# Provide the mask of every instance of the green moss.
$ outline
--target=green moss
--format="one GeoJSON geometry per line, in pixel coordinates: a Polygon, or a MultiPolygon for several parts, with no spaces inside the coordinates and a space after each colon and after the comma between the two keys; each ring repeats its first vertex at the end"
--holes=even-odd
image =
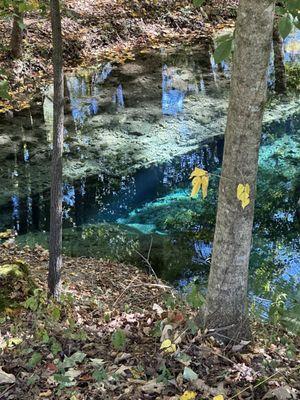
{"type": "Polygon", "coordinates": [[[296,63],[287,63],[286,65],[287,85],[289,90],[294,91],[300,91],[300,65],[296,63]]]}
{"type": "Polygon", "coordinates": [[[28,266],[24,261],[20,260],[15,260],[15,262],[11,264],[5,264],[0,266],[0,285],[1,289],[0,294],[0,312],[2,312],[6,307],[13,308],[17,307],[31,294],[34,287],[34,284],[32,280],[29,275],[29,270],[28,266]]]}
{"type": "Polygon", "coordinates": [[[0,267],[0,280],[4,278],[20,278],[24,277],[25,273],[24,268],[22,268],[22,266],[15,264],[6,264],[1,266],[0,267]]]}

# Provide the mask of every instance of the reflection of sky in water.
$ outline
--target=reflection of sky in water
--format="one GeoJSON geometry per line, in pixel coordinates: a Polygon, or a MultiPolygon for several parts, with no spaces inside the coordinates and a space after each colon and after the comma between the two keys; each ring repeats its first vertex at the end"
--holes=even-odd
{"type": "Polygon", "coordinates": [[[116,105],[120,108],[124,108],[125,105],[123,92],[123,88],[121,84],[119,84],[116,90],[116,93],[114,94],[112,99],[113,103],[118,104],[116,105]]]}
{"type": "MultiPolygon", "coordinates": [[[[299,45],[300,41],[300,30],[295,30],[294,32],[287,36],[287,37],[284,41],[284,52],[285,62],[300,62],[300,49],[299,45]]],[[[271,53],[268,70],[268,85],[272,87],[274,83],[274,56],[272,51],[271,53]]]]}
{"type": "Polygon", "coordinates": [[[203,241],[195,241],[194,244],[194,248],[195,252],[192,262],[201,264],[203,263],[207,263],[209,258],[210,258],[212,250],[212,245],[203,241]]]}
{"type": "Polygon", "coordinates": [[[288,248],[282,246],[278,249],[278,253],[276,257],[276,261],[284,263],[285,269],[281,277],[288,282],[292,276],[296,281],[296,282],[300,283],[300,260],[299,243],[295,243],[295,241],[293,241],[288,248]]]}
{"type": "Polygon", "coordinates": [[[173,87],[174,83],[174,76],[169,68],[165,65],[162,71],[162,113],[165,115],[175,115],[183,111],[183,103],[185,95],[184,91],[177,89],[173,87]]]}
{"type": "Polygon", "coordinates": [[[98,83],[103,83],[110,75],[112,71],[112,66],[110,62],[103,67],[102,71],[95,76],[95,83],[100,84],[98,83]]]}
{"type": "Polygon", "coordinates": [[[296,29],[293,33],[288,36],[284,41],[285,57],[285,61],[288,62],[300,62],[300,30],[296,29]]]}
{"type": "Polygon", "coordinates": [[[24,154],[24,161],[27,162],[29,161],[29,151],[27,147],[27,146],[26,142],[23,146],[24,154]]]}
{"type": "Polygon", "coordinates": [[[96,114],[99,112],[99,106],[98,97],[100,93],[99,87],[96,86],[92,76],[89,84],[84,77],[71,76],[68,79],[67,85],[70,93],[71,111],[74,121],[80,124],[83,124],[86,118],[96,114]]]}
{"type": "MultiPolygon", "coordinates": [[[[100,86],[110,75],[112,71],[112,65],[109,63],[104,66],[101,72],[89,77],[89,84],[85,77],[79,77],[73,76],[69,77],[67,82],[70,95],[72,117],[75,122],[80,125],[84,124],[87,118],[97,114],[101,111],[100,102],[100,98],[101,90],[100,86]]],[[[125,103],[122,85],[120,83],[116,89],[115,93],[112,97],[112,102],[117,104],[118,108],[124,108],[125,103]]]]}
{"type": "Polygon", "coordinates": [[[13,209],[12,216],[14,220],[19,220],[19,211],[20,213],[19,206],[19,197],[15,195],[13,196],[12,196],[11,200],[13,205],[13,209]]]}
{"type": "MultiPolygon", "coordinates": [[[[100,72],[88,78],[92,81],[88,83],[86,77],[78,77],[72,76],[68,78],[68,86],[71,97],[71,110],[74,121],[79,124],[83,124],[87,118],[91,117],[99,113],[101,109],[99,102],[99,97],[101,89],[100,85],[104,83],[110,76],[113,69],[111,63],[107,63],[100,72]]],[[[189,92],[206,91],[203,76],[197,84],[198,85],[188,83],[185,88],[178,87],[176,82],[180,81],[180,75],[177,76],[176,69],[171,66],[164,65],[162,69],[162,114],[165,115],[175,116],[183,112],[185,95],[189,92]]],[[[300,30],[296,30],[286,38],[284,42],[285,52],[285,61],[300,61],[300,51],[299,47],[300,35],[300,30]]],[[[116,87],[112,100],[120,109],[124,108],[125,103],[122,84],[120,82],[116,87]]],[[[211,54],[210,59],[212,72],[216,85],[218,80],[218,66],[215,62],[211,54]]],[[[228,78],[230,78],[230,64],[226,61],[222,61],[220,70],[228,78]]],[[[273,76],[274,68],[272,60],[270,60],[269,71],[269,84],[273,85],[273,76]]],[[[188,135],[186,128],[182,126],[180,134],[184,135],[188,135]]]]}

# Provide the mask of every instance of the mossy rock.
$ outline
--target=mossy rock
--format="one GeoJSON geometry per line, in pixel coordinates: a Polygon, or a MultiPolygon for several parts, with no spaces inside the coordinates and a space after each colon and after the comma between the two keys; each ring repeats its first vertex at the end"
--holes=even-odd
{"type": "Polygon", "coordinates": [[[21,302],[25,301],[32,292],[35,286],[31,278],[30,277],[28,265],[24,261],[20,260],[16,260],[13,264],[8,264],[0,265],[0,285],[1,289],[0,294],[0,312],[4,311],[7,308],[15,308],[19,306],[21,302]]]}

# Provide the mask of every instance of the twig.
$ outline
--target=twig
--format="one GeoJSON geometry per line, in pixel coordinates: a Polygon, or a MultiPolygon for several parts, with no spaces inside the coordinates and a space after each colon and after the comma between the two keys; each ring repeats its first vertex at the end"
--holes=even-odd
{"type": "Polygon", "coordinates": [[[218,352],[211,350],[212,353],[228,362],[234,365],[236,363],[234,362],[227,357],[223,355],[218,353],[218,352]]]}
{"type": "Polygon", "coordinates": [[[152,247],[153,241],[153,237],[151,237],[151,240],[147,256],[147,258],[137,250],[135,248],[135,252],[143,259],[154,276],[157,282],[159,281],[157,276],[149,260],[152,247]]]}
{"type": "Polygon", "coordinates": [[[147,259],[148,261],[150,259],[150,255],[152,247],[153,241],[153,236],[151,236],[151,240],[150,245],[148,250],[147,259]]]}
{"type": "Polygon", "coordinates": [[[140,283],[142,284],[138,284],[131,286],[133,287],[146,286],[155,287],[159,287],[169,289],[173,289],[172,287],[167,285],[162,284],[158,284],[144,283],[140,283]]]}
{"type": "Polygon", "coordinates": [[[15,383],[14,383],[6,389],[1,393],[0,394],[0,399],[3,398],[4,398],[4,396],[9,390],[15,386],[15,383]]]}
{"type": "MultiPolygon", "coordinates": [[[[226,177],[227,176],[221,175],[220,175],[209,172],[208,175],[210,175],[225,179],[235,183],[241,181],[237,178],[234,178],[234,179],[226,177]]],[[[244,180],[244,176],[241,171],[242,177],[242,182],[246,182],[245,178],[244,180]]]]}

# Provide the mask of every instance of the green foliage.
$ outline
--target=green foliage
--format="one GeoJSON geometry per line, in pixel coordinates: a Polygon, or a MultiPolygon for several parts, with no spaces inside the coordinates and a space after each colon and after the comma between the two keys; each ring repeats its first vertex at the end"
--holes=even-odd
{"type": "Polygon", "coordinates": [[[287,9],[291,12],[296,12],[300,10],[300,0],[287,0],[285,1],[287,9]]]}
{"type": "Polygon", "coordinates": [[[86,356],[86,354],[82,352],[78,351],[71,356],[69,357],[66,356],[63,361],[60,365],[61,368],[71,368],[76,366],[76,364],[78,364],[82,362],[86,356]]]}
{"type": "Polygon", "coordinates": [[[111,341],[113,346],[116,350],[120,350],[124,349],[126,342],[126,336],[125,332],[121,329],[118,329],[113,333],[111,341]]]}
{"type": "Polygon", "coordinates": [[[206,0],[193,0],[193,3],[195,7],[199,7],[203,5],[204,4],[206,0]]]}
{"type": "Polygon", "coordinates": [[[27,364],[28,367],[30,368],[34,368],[39,364],[41,363],[42,359],[42,354],[38,352],[34,352],[30,359],[29,360],[27,364]]]}
{"type": "Polygon", "coordinates": [[[107,379],[107,374],[104,368],[99,368],[101,369],[97,369],[93,372],[92,377],[94,378],[96,382],[101,382],[107,379]]]}
{"type": "Polygon", "coordinates": [[[71,387],[76,385],[76,383],[71,377],[67,375],[63,372],[59,373],[61,374],[55,374],[54,373],[53,378],[59,385],[59,390],[61,390],[67,387],[71,387]]]}
{"type": "Polygon", "coordinates": [[[289,303],[290,303],[287,307],[286,303],[282,309],[281,322],[286,328],[289,332],[299,335],[300,333],[300,288],[299,288],[296,294],[289,299],[289,303]]]}
{"type": "Polygon", "coordinates": [[[11,98],[9,94],[9,84],[7,80],[5,79],[0,81],[0,98],[5,99],[9,99],[11,98]]]}
{"type": "Polygon", "coordinates": [[[299,29],[300,25],[300,0],[283,0],[281,6],[277,6],[275,10],[276,14],[280,16],[279,25],[279,31],[283,38],[286,38],[292,30],[294,26],[299,29]]]}
{"type": "Polygon", "coordinates": [[[29,386],[33,386],[39,381],[40,377],[36,374],[33,374],[28,378],[27,383],[29,386]]]}
{"type": "Polygon", "coordinates": [[[41,289],[36,289],[33,291],[33,295],[31,296],[23,303],[24,307],[30,310],[35,312],[40,311],[43,309],[46,303],[46,297],[44,293],[43,293],[41,289]]]}
{"type": "Polygon", "coordinates": [[[151,336],[158,338],[160,338],[162,333],[162,328],[161,321],[156,321],[152,330],[151,331],[151,336]]]}
{"type": "Polygon", "coordinates": [[[186,296],[186,300],[187,302],[192,308],[197,309],[201,308],[203,305],[205,301],[205,299],[203,295],[200,292],[198,285],[194,284],[193,284],[189,286],[187,295],[186,296]]]}
{"type": "MultiPolygon", "coordinates": [[[[285,39],[291,32],[294,26],[298,29],[300,29],[300,0],[284,0],[282,6],[277,6],[275,10],[276,10],[276,14],[280,16],[279,25],[278,25],[281,36],[285,39]]],[[[217,47],[214,53],[214,59],[217,64],[226,59],[229,58],[234,47],[234,33],[233,36],[227,35],[218,39],[217,43],[217,47]]],[[[195,0],[194,3],[195,6],[195,0]]]]}
{"type": "Polygon", "coordinates": [[[231,53],[233,49],[233,36],[229,35],[224,35],[217,40],[217,47],[214,52],[213,57],[214,55],[214,59],[217,64],[230,57],[231,53]]]}
{"type": "Polygon", "coordinates": [[[164,365],[160,368],[160,373],[157,378],[157,383],[168,383],[169,380],[173,379],[173,376],[170,370],[164,365]]]}
{"type": "Polygon", "coordinates": [[[293,26],[292,18],[290,14],[289,13],[285,15],[284,15],[281,17],[278,25],[279,29],[279,31],[283,39],[285,39],[289,34],[292,30],[293,26]]]}
{"type": "Polygon", "coordinates": [[[194,319],[189,319],[187,322],[187,326],[188,330],[193,334],[191,335],[195,335],[199,329],[199,327],[196,323],[194,319]]]}
{"type": "Polygon", "coordinates": [[[59,307],[54,307],[52,311],[52,315],[51,313],[52,318],[56,321],[59,321],[61,315],[61,311],[60,311],[59,307]]]}
{"type": "Polygon", "coordinates": [[[45,6],[44,2],[40,2],[37,0],[0,0],[0,17],[7,17],[14,16],[16,12],[17,12],[21,14],[25,14],[23,13],[34,11],[40,8],[44,8],[45,6]]]}
{"type": "Polygon", "coordinates": [[[286,63],[286,67],[287,85],[289,90],[294,91],[300,91],[300,65],[296,63],[286,63]]]}
{"type": "Polygon", "coordinates": [[[66,356],[62,362],[61,361],[57,362],[57,366],[59,370],[58,373],[53,375],[54,380],[58,383],[58,391],[59,391],[67,387],[71,387],[76,385],[75,378],[80,375],[80,371],[73,368],[82,363],[86,356],[86,354],[82,352],[78,351],[69,357],[66,356]]]}
{"type": "Polygon", "coordinates": [[[257,304],[253,303],[253,310],[257,318],[263,318],[273,325],[284,327],[289,333],[298,335],[300,332],[300,283],[291,277],[287,281],[280,276],[283,271],[271,269],[272,267],[268,261],[260,263],[261,265],[255,272],[255,281],[259,286],[253,290],[259,293],[260,300],[263,299],[263,303],[258,302],[257,304]]]}
{"type": "Polygon", "coordinates": [[[54,338],[52,338],[50,339],[51,345],[51,349],[50,347],[51,352],[53,355],[54,356],[55,356],[60,352],[62,351],[62,347],[60,343],[54,338]]]}

